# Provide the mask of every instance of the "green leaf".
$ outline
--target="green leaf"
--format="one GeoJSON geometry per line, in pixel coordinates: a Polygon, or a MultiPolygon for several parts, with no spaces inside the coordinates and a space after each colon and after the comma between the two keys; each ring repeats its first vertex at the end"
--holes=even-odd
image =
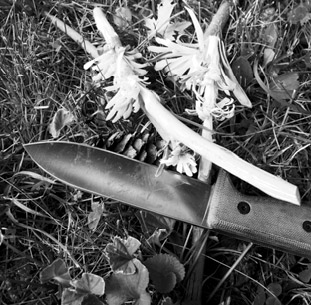
{"type": "Polygon", "coordinates": [[[60,283],[61,284],[66,287],[69,287],[70,285],[71,278],[67,268],[63,260],[62,259],[58,259],[41,271],[40,275],[40,279],[41,283],[44,283],[49,281],[53,279],[60,283]]]}
{"type": "Polygon", "coordinates": [[[157,291],[161,293],[167,293],[173,290],[177,282],[181,281],[185,275],[185,271],[184,267],[177,258],[171,255],[167,254],[158,254],[146,260],[144,263],[150,273],[150,278],[154,284],[157,291]]]}
{"type": "Polygon", "coordinates": [[[135,267],[135,273],[131,274],[117,273],[113,273],[106,281],[106,300],[109,305],[120,305],[127,301],[134,300],[136,305],[151,305],[151,297],[146,291],[147,286],[149,282],[149,274],[147,268],[137,259],[133,259],[133,263],[135,267]]]}
{"type": "Polygon", "coordinates": [[[61,303],[63,305],[81,305],[83,300],[85,296],[85,294],[81,294],[76,292],[77,291],[71,288],[65,288],[62,294],[61,303]]]}
{"type": "Polygon", "coordinates": [[[278,28],[276,24],[271,22],[265,28],[261,37],[263,41],[267,46],[269,48],[274,48],[275,45],[278,40],[279,36],[278,35],[278,28]]]}
{"type": "Polygon", "coordinates": [[[264,67],[270,63],[271,62],[272,62],[275,56],[275,53],[273,49],[269,48],[265,48],[263,54],[263,65],[264,67]]]}
{"type": "Polygon", "coordinates": [[[275,95],[278,99],[283,100],[290,99],[294,91],[298,89],[299,85],[300,85],[298,79],[298,73],[287,73],[276,77],[270,82],[269,87],[274,97],[275,95]]]}
{"type": "Polygon", "coordinates": [[[99,203],[94,201],[92,203],[92,212],[89,213],[88,218],[88,226],[90,230],[95,231],[97,227],[103,213],[104,211],[105,213],[105,207],[103,203],[99,203]]]}
{"type": "Polygon", "coordinates": [[[264,304],[269,305],[282,305],[282,304],[279,299],[272,296],[269,296],[268,298],[267,296],[266,303],[264,304]]]}
{"type": "Polygon", "coordinates": [[[299,23],[302,25],[310,20],[311,16],[311,15],[309,12],[310,7],[309,7],[308,3],[301,3],[301,4],[297,6],[292,10],[288,13],[288,21],[293,24],[297,24],[299,23]]]}
{"type": "Polygon", "coordinates": [[[277,297],[281,295],[282,291],[282,286],[278,283],[270,283],[267,288],[270,292],[271,292],[277,297]]]}
{"type": "Polygon", "coordinates": [[[311,279],[311,264],[308,264],[306,269],[300,272],[298,276],[301,281],[305,283],[309,283],[311,279]]]}
{"type": "Polygon", "coordinates": [[[86,295],[83,300],[81,305],[103,305],[105,304],[101,301],[99,299],[97,296],[90,294],[88,295],[86,295]]]}
{"type": "Polygon", "coordinates": [[[252,67],[246,57],[240,56],[232,63],[232,71],[240,85],[244,88],[254,79],[253,74],[252,67]]]}
{"type": "Polygon", "coordinates": [[[75,287],[77,293],[88,294],[94,294],[100,296],[102,296],[105,292],[105,282],[103,278],[97,275],[90,273],[83,273],[81,279],[75,280],[71,282],[73,287],[75,287]]]}
{"type": "Polygon", "coordinates": [[[49,126],[49,131],[53,138],[55,138],[59,137],[61,130],[66,126],[72,123],[75,119],[74,115],[71,112],[64,108],[61,108],[57,110],[57,111],[54,115],[52,121],[49,126]]]}
{"type": "Polygon", "coordinates": [[[113,20],[116,26],[120,28],[121,29],[123,29],[130,25],[132,21],[132,15],[131,10],[127,7],[118,7],[116,10],[115,14],[113,16],[113,20]]]}
{"type": "Polygon", "coordinates": [[[277,297],[281,295],[282,291],[282,286],[278,283],[270,283],[267,288],[270,292],[274,294],[274,296],[270,294],[267,295],[266,304],[267,305],[280,305],[282,304],[277,297]]]}
{"type": "Polygon", "coordinates": [[[127,239],[122,239],[119,237],[114,237],[113,243],[107,244],[105,251],[109,259],[110,265],[113,271],[121,271],[127,274],[131,274],[136,271],[135,267],[132,261],[134,253],[139,249],[141,243],[136,239],[132,237],[128,237],[127,239]]]}
{"type": "Polygon", "coordinates": [[[264,288],[260,286],[258,286],[257,291],[257,293],[254,299],[253,305],[264,305],[266,300],[266,294],[264,288]]]}

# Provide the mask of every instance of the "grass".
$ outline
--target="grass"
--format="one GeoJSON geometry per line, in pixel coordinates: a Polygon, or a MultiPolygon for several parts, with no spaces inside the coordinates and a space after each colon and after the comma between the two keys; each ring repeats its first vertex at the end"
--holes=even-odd
{"type": "MultiPolygon", "coordinates": [[[[91,15],[92,4],[81,0],[64,2],[51,0],[46,7],[27,1],[17,1],[14,6],[8,1],[0,1],[1,38],[0,91],[0,216],[0,222],[3,239],[0,249],[0,304],[58,304],[58,287],[55,283],[41,284],[39,278],[40,271],[58,257],[62,258],[70,268],[73,277],[80,276],[84,272],[91,272],[105,277],[110,271],[103,249],[113,236],[133,236],[141,241],[144,256],[161,252],[174,254],[184,263],[187,271],[186,280],[180,284],[170,296],[175,303],[185,296],[192,267],[190,258],[197,253],[190,240],[190,226],[178,223],[173,233],[163,241],[161,247],[148,242],[148,235],[142,228],[137,216],[138,211],[107,199],[80,192],[58,182],[52,183],[43,179],[46,175],[33,163],[23,149],[22,144],[50,139],[48,127],[56,110],[63,106],[70,110],[78,119],[61,133],[60,139],[82,142],[126,154],[135,141],[148,141],[138,155],[147,155],[146,162],[156,162],[155,154],[160,148],[159,139],[153,127],[148,125],[144,135],[140,133],[147,121],[141,112],[130,119],[113,124],[104,120],[106,114],[99,100],[104,97],[102,90],[93,87],[88,73],[83,70],[83,65],[89,58],[75,43],[49,23],[40,12],[47,9],[91,41],[99,40],[91,15]],[[105,205],[105,211],[95,231],[88,229],[88,217],[93,202],[105,205]]],[[[278,28],[278,39],[274,47],[276,60],[263,70],[257,70],[262,80],[284,73],[297,72],[299,76],[299,86],[291,102],[300,108],[286,108],[268,96],[252,75],[245,89],[253,104],[252,110],[236,106],[236,117],[215,124],[215,140],[249,162],[297,185],[305,202],[311,201],[310,170],[310,124],[311,112],[310,72],[311,24],[308,20],[304,25],[289,23],[287,16],[298,5],[298,1],[288,0],[281,3],[244,0],[234,11],[224,30],[224,39],[229,60],[233,62],[240,56],[245,56],[252,68],[257,57],[262,64],[263,43],[262,39],[265,26],[272,23],[278,28]],[[271,7],[275,9],[272,20],[265,19],[271,7]]],[[[278,296],[281,304],[310,304],[311,296],[308,275],[310,268],[309,260],[278,251],[254,245],[243,257],[246,243],[209,231],[205,236],[206,253],[201,253],[206,259],[203,283],[204,305],[213,293],[209,304],[279,304],[269,298],[268,289],[278,296]],[[225,278],[226,273],[235,262],[240,262],[225,278]]],[[[192,103],[191,93],[183,93],[173,84],[157,73],[153,72],[156,89],[174,112],[185,119],[196,120],[184,114],[184,109],[192,103]]],[[[122,44],[140,44],[143,40],[143,26],[141,20],[144,8],[154,9],[154,1],[142,1],[135,7],[129,4],[135,14],[133,26],[120,32],[122,44]]],[[[209,20],[219,5],[217,1],[199,5],[198,1],[188,1],[193,8],[200,12],[200,18],[209,20]]],[[[104,10],[113,13],[119,3],[107,0],[100,2],[104,10]]],[[[235,185],[244,192],[253,193],[258,192],[238,180],[235,185]]],[[[151,288],[153,304],[161,304],[163,297],[151,288]]]]}

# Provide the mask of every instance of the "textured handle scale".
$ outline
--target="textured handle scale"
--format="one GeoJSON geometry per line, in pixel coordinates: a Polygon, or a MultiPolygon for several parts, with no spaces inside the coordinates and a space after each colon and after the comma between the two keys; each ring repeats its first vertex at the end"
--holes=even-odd
{"type": "Polygon", "coordinates": [[[240,239],[248,240],[260,245],[266,246],[306,257],[311,257],[311,207],[303,204],[298,206],[281,201],[268,197],[257,197],[243,195],[234,188],[227,173],[221,170],[220,172],[212,194],[210,198],[208,215],[207,220],[207,226],[212,229],[225,234],[233,236],[240,239]]]}

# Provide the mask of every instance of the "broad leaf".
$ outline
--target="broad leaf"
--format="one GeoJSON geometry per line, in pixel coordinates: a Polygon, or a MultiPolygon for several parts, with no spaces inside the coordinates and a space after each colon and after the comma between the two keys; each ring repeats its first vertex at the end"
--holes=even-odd
{"type": "Polygon", "coordinates": [[[116,10],[114,15],[113,16],[113,20],[116,26],[122,29],[123,29],[130,25],[132,21],[132,15],[131,10],[127,7],[118,7],[116,10]]]}
{"type": "Polygon", "coordinates": [[[86,295],[83,300],[81,305],[104,305],[104,303],[97,297],[95,295],[89,294],[90,295],[86,295]]]}
{"type": "Polygon", "coordinates": [[[270,297],[267,297],[265,305],[282,305],[282,304],[278,298],[272,296],[268,296],[270,297]]]}
{"type": "Polygon", "coordinates": [[[244,88],[253,80],[253,75],[252,68],[248,60],[244,57],[240,56],[232,63],[232,70],[236,78],[240,85],[244,88]]]}
{"type": "Polygon", "coordinates": [[[102,215],[105,210],[105,207],[103,203],[101,203],[93,201],[92,204],[92,212],[89,213],[88,218],[88,226],[90,230],[95,231],[97,227],[102,215]]]}
{"type": "Polygon", "coordinates": [[[110,265],[113,271],[119,271],[123,272],[127,274],[131,274],[135,272],[135,267],[132,261],[133,257],[134,258],[133,254],[137,251],[140,246],[140,242],[136,239],[132,237],[128,237],[127,239],[122,239],[119,237],[114,237],[113,243],[107,244],[105,251],[109,259],[110,265]]]}
{"type": "Polygon", "coordinates": [[[308,264],[306,269],[300,272],[298,276],[301,281],[305,283],[309,283],[311,279],[311,264],[308,264]]]}
{"type": "Polygon", "coordinates": [[[278,99],[283,100],[290,99],[294,91],[298,89],[299,85],[298,76],[299,78],[298,73],[287,73],[276,77],[270,82],[269,87],[274,96],[276,96],[278,99]]]}
{"type": "Polygon", "coordinates": [[[74,115],[71,112],[64,108],[61,108],[57,110],[57,111],[54,115],[52,121],[49,126],[49,131],[53,138],[55,138],[59,137],[61,130],[66,126],[72,123],[75,119],[74,115]]]}
{"type": "Polygon", "coordinates": [[[262,38],[264,42],[267,46],[269,48],[273,48],[278,40],[278,29],[276,24],[274,23],[269,23],[265,28],[263,32],[262,38]]]}
{"type": "Polygon", "coordinates": [[[173,290],[177,282],[181,281],[185,275],[185,271],[184,267],[177,258],[171,255],[167,254],[158,254],[146,260],[144,263],[148,270],[150,274],[150,278],[155,286],[156,290],[161,293],[167,293],[173,290]]]}
{"type": "Polygon", "coordinates": [[[281,295],[282,291],[282,286],[278,283],[270,283],[267,288],[267,289],[277,297],[281,295]]]}
{"type": "Polygon", "coordinates": [[[92,294],[96,295],[101,296],[105,293],[105,282],[103,278],[97,275],[89,273],[83,273],[81,278],[77,280],[75,280],[71,282],[72,286],[76,289],[77,293],[86,294],[92,294]]]}
{"type": "Polygon", "coordinates": [[[260,286],[258,286],[257,291],[257,293],[254,299],[253,304],[254,305],[264,305],[266,300],[266,294],[264,288],[260,286]]]}
{"type": "Polygon", "coordinates": [[[309,6],[307,1],[306,3],[302,3],[296,7],[288,13],[288,21],[293,24],[297,24],[299,23],[302,25],[309,21],[311,19],[311,15],[309,12],[310,8],[310,4],[309,6]]]}
{"type": "Polygon", "coordinates": [[[73,289],[69,288],[65,288],[62,294],[61,303],[63,305],[81,305],[83,300],[86,295],[84,294],[78,293],[73,289]]]}
{"type": "Polygon", "coordinates": [[[281,295],[282,291],[282,286],[278,283],[270,283],[267,288],[273,295],[269,294],[267,295],[266,304],[267,305],[280,305],[282,304],[277,297],[281,295]]]}
{"type": "Polygon", "coordinates": [[[275,53],[273,49],[269,48],[265,48],[264,50],[263,57],[263,65],[264,67],[272,61],[273,61],[274,57],[275,57],[275,53]]]}
{"type": "Polygon", "coordinates": [[[40,275],[40,279],[41,283],[44,283],[49,281],[53,279],[60,283],[61,284],[66,287],[69,287],[70,285],[71,278],[67,268],[63,260],[62,259],[58,259],[41,271],[40,275]]]}
{"type": "Polygon", "coordinates": [[[133,259],[133,264],[135,267],[135,272],[132,274],[117,273],[113,273],[106,281],[106,300],[109,305],[120,305],[126,302],[131,300],[135,300],[134,304],[139,305],[151,305],[151,297],[146,291],[147,286],[149,282],[149,274],[147,268],[137,259],[133,259]]]}

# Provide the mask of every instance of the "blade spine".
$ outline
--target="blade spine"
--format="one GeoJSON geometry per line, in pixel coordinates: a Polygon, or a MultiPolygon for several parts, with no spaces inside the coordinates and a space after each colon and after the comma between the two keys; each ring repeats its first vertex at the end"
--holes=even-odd
{"type": "MultiPolygon", "coordinates": [[[[77,185],[77,184],[69,182],[61,177],[62,175],[53,174],[48,166],[43,166],[35,160],[37,159],[32,158],[38,167],[52,177],[65,185],[75,188],[87,193],[97,195],[101,197],[109,198],[117,201],[123,204],[134,207],[134,208],[143,210],[175,219],[198,226],[206,228],[206,224],[205,219],[208,212],[208,203],[203,207],[204,211],[204,217],[200,223],[197,221],[190,219],[193,221],[187,221],[186,218],[177,218],[171,213],[162,213],[152,209],[150,204],[147,208],[143,208],[141,204],[136,204],[133,202],[128,202],[113,196],[108,196],[92,189],[85,188],[77,185]]],[[[109,156],[113,156],[119,158],[125,159],[132,163],[133,162],[141,165],[148,168],[155,167],[155,165],[150,164],[134,159],[128,157],[121,154],[116,153],[112,151],[91,146],[87,144],[65,141],[41,141],[39,142],[24,144],[26,150],[30,156],[34,155],[28,149],[27,151],[27,146],[38,147],[41,145],[45,146],[48,148],[54,144],[61,145],[61,144],[70,146],[76,149],[78,146],[82,146],[87,149],[91,149],[95,150],[100,154],[104,154],[109,157],[109,156]]],[[[166,171],[168,174],[173,176],[176,175],[180,177],[185,181],[183,182],[191,185],[192,180],[196,186],[202,187],[206,186],[206,192],[208,195],[211,188],[211,186],[203,182],[188,176],[182,175],[176,172],[170,171],[166,171]]],[[[193,185],[194,189],[196,187],[193,185]]]]}
{"type": "MultiPolygon", "coordinates": [[[[133,162],[141,164],[144,166],[150,167],[155,167],[155,165],[151,164],[135,159],[129,157],[106,149],[103,149],[89,145],[90,144],[81,143],[66,141],[41,141],[39,142],[38,142],[23,144],[24,147],[38,145],[43,145],[47,144],[52,145],[55,143],[57,144],[61,144],[79,146],[85,146],[83,147],[94,149],[102,153],[110,154],[114,155],[118,157],[121,157],[130,161],[131,162],[133,162]]],[[[187,180],[194,181],[199,184],[204,185],[207,187],[211,187],[212,186],[204,182],[199,180],[192,177],[186,176],[175,171],[165,170],[166,171],[171,174],[174,174],[179,176],[183,179],[187,181],[187,180]]],[[[36,164],[39,166],[38,162],[36,164]]]]}

